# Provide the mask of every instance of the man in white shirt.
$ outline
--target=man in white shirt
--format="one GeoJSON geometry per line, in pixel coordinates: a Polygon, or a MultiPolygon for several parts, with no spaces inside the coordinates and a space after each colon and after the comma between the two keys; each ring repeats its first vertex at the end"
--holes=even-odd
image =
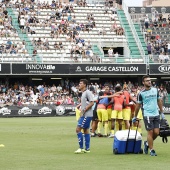
{"type": "Polygon", "coordinates": [[[164,63],[164,55],[161,53],[160,52],[159,59],[159,63],[164,63]]]}
{"type": "Polygon", "coordinates": [[[146,30],[147,28],[148,30],[149,22],[149,18],[147,16],[144,20],[146,30]]]}
{"type": "Polygon", "coordinates": [[[120,55],[118,53],[117,51],[114,55],[116,58],[120,55]]]}
{"type": "Polygon", "coordinates": [[[169,57],[167,53],[164,57],[165,63],[168,63],[169,59],[169,57]]]}
{"type": "Polygon", "coordinates": [[[62,88],[60,84],[57,86],[57,92],[61,92],[62,90],[62,88]]]}
{"type": "Polygon", "coordinates": [[[170,55],[170,42],[166,45],[168,45],[168,52],[170,55]]]}
{"type": "Polygon", "coordinates": [[[113,55],[113,49],[111,47],[108,51],[109,58],[110,57],[114,56],[113,55]]]}
{"type": "Polygon", "coordinates": [[[25,26],[25,20],[23,16],[20,21],[20,29],[22,29],[23,30],[25,26]]]}

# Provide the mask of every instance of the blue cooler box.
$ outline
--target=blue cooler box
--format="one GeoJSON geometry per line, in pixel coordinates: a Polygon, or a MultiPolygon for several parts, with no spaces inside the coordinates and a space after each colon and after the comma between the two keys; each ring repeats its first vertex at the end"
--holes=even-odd
{"type": "Polygon", "coordinates": [[[141,153],[142,151],[141,147],[142,141],[142,137],[138,131],[136,135],[136,130],[130,130],[129,137],[129,139],[128,136],[128,134],[129,130],[120,130],[122,131],[117,131],[114,137],[113,150],[114,153],[116,154],[133,153],[141,153]],[[135,134],[136,136],[136,141],[135,138],[135,134]],[[128,138],[128,143],[127,141],[127,137],[128,138]]]}

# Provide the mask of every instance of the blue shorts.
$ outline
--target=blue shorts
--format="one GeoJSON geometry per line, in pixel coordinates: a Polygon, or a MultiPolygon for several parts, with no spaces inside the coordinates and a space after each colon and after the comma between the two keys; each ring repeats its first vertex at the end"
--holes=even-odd
{"type": "Polygon", "coordinates": [[[77,126],[82,128],[85,129],[89,129],[90,128],[90,124],[92,119],[92,117],[80,117],[78,121],[78,122],[77,126]]]}

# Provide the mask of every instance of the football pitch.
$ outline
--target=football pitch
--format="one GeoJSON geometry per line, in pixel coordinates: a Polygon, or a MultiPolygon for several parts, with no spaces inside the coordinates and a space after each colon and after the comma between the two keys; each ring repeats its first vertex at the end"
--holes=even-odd
{"type": "MultiPolygon", "coordinates": [[[[91,153],[79,154],[74,154],[74,150],[78,149],[78,144],[76,135],[75,131],[76,123],[75,116],[69,117],[56,117],[12,118],[0,118],[0,144],[4,144],[6,146],[0,148],[0,169],[3,170],[78,170],[76,169],[85,170],[100,170],[104,169],[111,170],[117,169],[122,170],[147,170],[155,169],[153,170],[169,169],[170,167],[169,161],[170,153],[170,138],[167,144],[162,143],[160,136],[154,143],[156,151],[158,155],[157,157],[152,157],[148,155],[142,154],[134,154],[114,155],[112,147],[113,143],[113,139],[109,138],[98,138],[100,137],[91,138],[91,153]]],[[[143,130],[143,140],[147,139],[146,138],[146,132],[147,131],[143,130]]],[[[170,116],[166,116],[166,117],[170,123],[170,116]]]]}

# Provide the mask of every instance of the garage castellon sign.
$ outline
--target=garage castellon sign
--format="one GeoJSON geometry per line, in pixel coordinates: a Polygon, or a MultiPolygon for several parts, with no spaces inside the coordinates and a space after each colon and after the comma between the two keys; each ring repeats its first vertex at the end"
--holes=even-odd
{"type": "Polygon", "coordinates": [[[64,75],[69,74],[76,75],[83,74],[92,75],[101,74],[105,75],[109,74],[114,75],[126,75],[124,74],[131,75],[142,75],[146,74],[146,64],[12,64],[12,74],[23,74],[30,75],[39,74],[43,75],[48,74],[57,74],[64,75]]]}
{"type": "Polygon", "coordinates": [[[123,75],[126,74],[134,75],[136,74],[140,75],[146,74],[146,64],[113,64],[92,64],[86,65],[88,64],[83,64],[77,65],[79,64],[73,64],[72,66],[71,64],[69,68],[70,74],[76,74],[74,73],[81,74],[111,74],[115,75],[120,74],[118,75],[123,74],[123,75]]]}

